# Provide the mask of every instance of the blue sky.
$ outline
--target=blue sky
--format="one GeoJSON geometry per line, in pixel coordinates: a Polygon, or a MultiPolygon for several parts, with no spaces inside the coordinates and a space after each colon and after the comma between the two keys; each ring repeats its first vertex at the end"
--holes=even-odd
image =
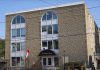
{"type": "MultiPolygon", "coordinates": [[[[5,38],[5,28],[6,30],[5,25],[5,14],[11,12],[19,11],[24,10],[28,10],[36,8],[45,7],[49,6],[62,4],[76,2],[81,1],[83,0],[0,0],[0,38],[5,38]]],[[[99,24],[100,20],[100,16],[99,11],[100,13],[100,7],[96,8],[89,9],[92,15],[95,19],[96,22],[99,27],[100,27],[100,22],[99,24]]],[[[91,7],[100,6],[100,0],[87,0],[85,1],[88,7],[91,7]]]]}

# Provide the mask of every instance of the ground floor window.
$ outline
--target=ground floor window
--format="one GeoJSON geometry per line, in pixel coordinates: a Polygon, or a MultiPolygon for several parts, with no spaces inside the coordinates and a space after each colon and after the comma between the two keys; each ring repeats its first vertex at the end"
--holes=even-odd
{"type": "Polygon", "coordinates": [[[24,66],[24,59],[21,57],[12,57],[12,66],[24,66]]]}
{"type": "Polygon", "coordinates": [[[46,58],[43,58],[43,65],[46,65],[46,58]]]}
{"type": "Polygon", "coordinates": [[[58,57],[54,57],[54,62],[55,66],[59,66],[59,58],[58,57]]]}
{"type": "Polygon", "coordinates": [[[42,60],[42,65],[45,66],[59,66],[59,58],[57,57],[43,57],[42,60]]]}
{"type": "Polygon", "coordinates": [[[12,57],[12,66],[16,66],[16,58],[14,57],[12,57]]]}
{"type": "Polygon", "coordinates": [[[52,58],[47,57],[49,58],[45,57],[43,59],[42,57],[42,62],[43,66],[53,65],[52,64],[52,58]]]}
{"type": "Polygon", "coordinates": [[[52,63],[51,58],[48,58],[48,65],[52,65],[52,63]]]}

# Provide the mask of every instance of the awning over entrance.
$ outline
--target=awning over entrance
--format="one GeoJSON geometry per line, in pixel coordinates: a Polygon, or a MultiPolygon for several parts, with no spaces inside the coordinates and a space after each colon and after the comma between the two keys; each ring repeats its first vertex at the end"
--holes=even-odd
{"type": "Polygon", "coordinates": [[[44,50],[39,53],[39,56],[55,56],[56,55],[54,51],[47,49],[48,50],[44,50]]]}

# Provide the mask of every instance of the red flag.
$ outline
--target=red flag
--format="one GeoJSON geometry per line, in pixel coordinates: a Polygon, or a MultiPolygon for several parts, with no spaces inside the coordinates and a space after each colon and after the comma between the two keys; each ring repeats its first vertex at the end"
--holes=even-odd
{"type": "Polygon", "coordinates": [[[28,48],[26,51],[25,61],[26,61],[28,57],[30,52],[28,48]]]}

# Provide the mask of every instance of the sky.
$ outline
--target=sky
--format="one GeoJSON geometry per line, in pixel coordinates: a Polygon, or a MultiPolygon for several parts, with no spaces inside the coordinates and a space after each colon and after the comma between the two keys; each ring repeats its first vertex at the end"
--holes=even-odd
{"type": "Polygon", "coordinates": [[[62,4],[73,3],[74,2],[85,1],[86,5],[87,3],[88,8],[91,8],[89,10],[92,15],[93,16],[95,20],[97,25],[98,25],[99,28],[100,26],[100,13],[99,15],[100,11],[100,0],[0,0],[0,38],[6,39],[5,38],[5,33],[6,27],[5,29],[6,24],[5,22],[6,20],[6,16],[5,18],[6,14],[6,13],[19,11],[28,10],[36,8],[41,8],[42,7],[53,6],[62,4]]]}

